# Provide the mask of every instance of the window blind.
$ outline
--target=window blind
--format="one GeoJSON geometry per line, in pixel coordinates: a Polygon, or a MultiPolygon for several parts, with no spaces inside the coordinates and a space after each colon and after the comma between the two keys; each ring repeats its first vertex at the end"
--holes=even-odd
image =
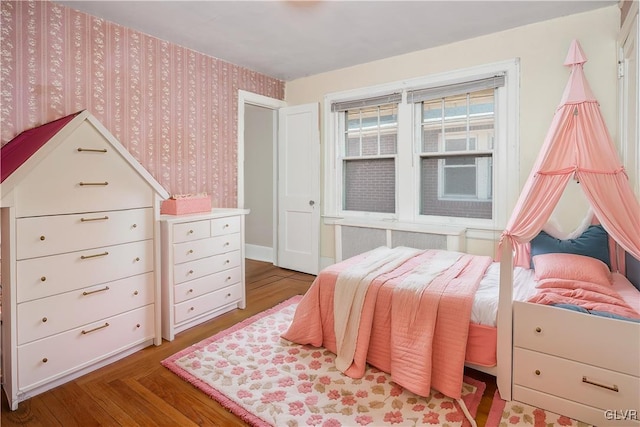
{"type": "Polygon", "coordinates": [[[407,102],[412,103],[420,102],[473,92],[489,89],[493,89],[501,87],[505,85],[505,75],[498,75],[492,77],[476,80],[434,87],[411,90],[407,92],[407,102]]]}
{"type": "Polygon", "coordinates": [[[402,93],[392,93],[375,97],[346,101],[332,103],[331,107],[331,111],[334,112],[344,111],[369,107],[373,107],[378,106],[395,103],[399,103],[402,99],[402,93]]]}

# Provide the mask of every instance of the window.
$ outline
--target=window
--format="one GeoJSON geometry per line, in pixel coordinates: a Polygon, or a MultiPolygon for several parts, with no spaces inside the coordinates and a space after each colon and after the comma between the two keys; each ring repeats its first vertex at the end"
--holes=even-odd
{"type": "Polygon", "coordinates": [[[346,211],[356,211],[394,213],[396,209],[395,186],[397,142],[397,104],[387,104],[380,106],[350,109],[344,112],[346,122],[344,154],[342,158],[343,164],[344,196],[342,209],[346,211]]]}
{"type": "Polygon", "coordinates": [[[420,214],[456,217],[491,219],[493,208],[492,192],[493,172],[492,164],[493,160],[495,114],[494,93],[496,89],[485,89],[421,102],[414,107],[418,115],[419,130],[416,134],[421,148],[419,153],[420,175],[420,214]]]}
{"type": "Polygon", "coordinates": [[[518,182],[510,177],[517,176],[517,115],[518,65],[516,60],[409,81],[329,95],[325,99],[326,116],[325,203],[324,216],[389,220],[401,222],[460,225],[470,228],[498,229],[504,226],[518,194],[518,182]]]}

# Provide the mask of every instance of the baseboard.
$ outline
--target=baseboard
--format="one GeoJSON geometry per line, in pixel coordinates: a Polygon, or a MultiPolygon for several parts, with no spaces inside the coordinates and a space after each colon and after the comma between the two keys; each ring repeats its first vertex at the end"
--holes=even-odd
{"type": "Polygon", "coordinates": [[[253,260],[266,262],[273,263],[274,259],[273,254],[273,248],[269,247],[261,246],[257,245],[245,244],[245,258],[253,260]]]}

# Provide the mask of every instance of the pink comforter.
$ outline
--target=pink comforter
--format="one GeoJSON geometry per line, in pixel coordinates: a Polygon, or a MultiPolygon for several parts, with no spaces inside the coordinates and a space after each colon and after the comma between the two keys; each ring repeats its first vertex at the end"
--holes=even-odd
{"type": "Polygon", "coordinates": [[[590,311],[597,311],[606,312],[633,319],[640,319],[640,313],[636,312],[612,287],[584,281],[563,279],[544,279],[538,285],[539,291],[527,301],[529,302],[549,305],[556,304],[565,304],[576,305],[590,311]]]}
{"type": "MultiPolygon", "coordinates": [[[[365,297],[359,324],[355,354],[351,365],[344,373],[350,377],[359,378],[363,376],[367,362],[391,375],[393,381],[416,394],[427,396],[433,388],[455,399],[461,399],[461,394],[466,346],[472,302],[479,283],[492,260],[488,257],[462,254],[454,264],[419,291],[411,293],[404,289],[396,293],[393,288],[422,264],[429,261],[438,251],[425,250],[393,270],[376,277],[370,284],[365,297]]],[[[334,328],[334,290],[336,281],[340,272],[361,260],[367,254],[363,254],[324,269],[318,276],[299,304],[291,325],[282,337],[293,342],[326,348],[336,354],[336,340],[334,328]]]]}

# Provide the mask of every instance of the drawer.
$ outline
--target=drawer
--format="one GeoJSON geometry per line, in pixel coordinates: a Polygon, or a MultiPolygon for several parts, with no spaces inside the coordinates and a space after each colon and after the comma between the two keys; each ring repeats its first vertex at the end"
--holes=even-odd
{"type": "Polygon", "coordinates": [[[93,364],[153,338],[155,330],[154,319],[154,305],[153,304],[98,322],[94,323],[18,347],[17,351],[18,361],[18,388],[22,394],[30,389],[93,364]]]}
{"type": "Polygon", "coordinates": [[[174,287],[174,299],[175,303],[179,303],[231,285],[240,282],[241,278],[241,267],[236,267],[234,268],[186,282],[179,284],[174,287]]]}
{"type": "Polygon", "coordinates": [[[176,224],[173,225],[173,239],[174,243],[186,242],[210,237],[210,220],[201,220],[203,221],[198,221],[176,224]]]}
{"type": "Polygon", "coordinates": [[[515,301],[514,306],[514,346],[525,348],[613,370],[635,376],[640,376],[640,364],[637,359],[640,352],[640,323],[606,318],[554,307],[515,301]]]}
{"type": "Polygon", "coordinates": [[[637,409],[640,414],[640,378],[600,368],[595,366],[583,364],[557,357],[520,348],[514,348],[514,384],[540,391],[601,409],[626,408],[637,409]]]}
{"type": "Polygon", "coordinates": [[[154,251],[153,240],[137,242],[39,258],[18,261],[16,270],[17,284],[17,302],[20,303],[32,300],[104,283],[153,271],[154,265],[154,251]]]}
{"type": "Polygon", "coordinates": [[[241,262],[240,251],[235,251],[185,263],[174,266],[174,283],[177,284],[192,280],[231,268],[239,266],[241,262]]]}
{"type": "Polygon", "coordinates": [[[84,121],[76,131],[42,160],[38,167],[33,169],[20,183],[19,202],[16,206],[16,217],[22,217],[126,209],[153,206],[155,192],[134,168],[124,163],[121,156],[94,127],[90,122],[84,121]],[[78,151],[78,148],[107,151],[78,151]]]}
{"type": "Polygon", "coordinates": [[[232,234],[214,237],[176,244],[174,246],[174,262],[177,264],[232,251],[240,250],[241,240],[239,233],[232,234]]]}
{"type": "Polygon", "coordinates": [[[154,232],[153,212],[152,208],[118,211],[97,212],[88,214],[20,218],[16,222],[17,235],[21,237],[17,241],[17,260],[76,251],[90,248],[114,245],[153,238],[154,232]]]}
{"type": "Polygon", "coordinates": [[[148,305],[154,302],[154,274],[150,272],[120,280],[18,304],[17,313],[18,335],[18,345],[59,333],[86,324],[110,317],[120,313],[148,305]]]}
{"type": "Polygon", "coordinates": [[[514,385],[513,390],[513,400],[519,401],[537,407],[581,421],[590,425],[601,427],[640,427],[640,421],[632,409],[611,408],[607,411],[589,406],[521,386],[514,385]]]}
{"type": "Polygon", "coordinates": [[[229,304],[236,303],[242,298],[242,288],[240,284],[221,289],[176,305],[174,309],[174,320],[176,324],[192,319],[229,304]]]}
{"type": "Polygon", "coordinates": [[[240,217],[236,216],[231,217],[217,218],[211,220],[211,235],[215,236],[240,232],[240,223],[241,225],[240,217]]]}

